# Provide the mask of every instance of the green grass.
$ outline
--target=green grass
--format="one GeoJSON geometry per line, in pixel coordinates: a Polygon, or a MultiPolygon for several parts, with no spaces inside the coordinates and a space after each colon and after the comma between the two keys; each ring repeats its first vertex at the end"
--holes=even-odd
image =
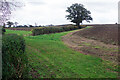
{"type": "MultiPolygon", "coordinates": [[[[29,78],[37,76],[39,78],[50,78],[48,77],[55,78],[115,78],[117,77],[117,73],[113,71],[116,71],[116,69],[112,64],[112,63],[108,61],[104,61],[99,58],[88,55],[85,55],[80,53],[73,50],[72,50],[66,46],[64,44],[61,40],[61,36],[63,36],[72,31],[68,31],[70,32],[65,32],[52,34],[48,34],[36,36],[25,36],[26,44],[26,53],[28,57],[29,65],[30,70],[35,70],[33,71],[32,71],[32,75],[28,76],[31,77],[29,78]],[[109,69],[111,70],[106,70],[109,69]]],[[[32,33],[28,31],[17,31],[7,30],[6,34],[11,33],[16,33],[22,35],[32,33]]]]}
{"type": "Polygon", "coordinates": [[[16,30],[12,30],[6,29],[6,34],[12,34],[25,35],[32,34],[32,32],[30,31],[24,31],[16,30]]]}
{"type": "Polygon", "coordinates": [[[86,26],[88,27],[84,27],[87,28],[91,28],[93,26],[86,26]]]}
{"type": "Polygon", "coordinates": [[[92,48],[102,48],[99,46],[95,46],[92,48]]]}
{"type": "Polygon", "coordinates": [[[92,44],[83,42],[82,44],[87,45],[85,46],[90,46],[92,44]]]}

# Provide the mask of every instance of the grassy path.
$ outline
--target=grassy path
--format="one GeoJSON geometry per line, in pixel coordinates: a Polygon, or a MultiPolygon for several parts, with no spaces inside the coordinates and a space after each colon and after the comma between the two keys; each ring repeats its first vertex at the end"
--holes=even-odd
{"type": "MultiPolygon", "coordinates": [[[[24,37],[26,41],[26,53],[28,57],[30,72],[29,71],[30,76],[28,77],[33,78],[115,78],[117,77],[117,73],[115,72],[114,71],[118,70],[117,69],[113,67],[111,63],[109,62],[103,61],[102,59],[88,55],[85,55],[78,52],[72,50],[66,46],[64,44],[61,40],[61,36],[63,36],[70,32],[63,32],[61,33],[51,34],[35,36],[26,36],[24,37]]],[[[22,31],[17,31],[7,30],[6,34],[7,33],[18,33],[19,35],[23,35],[31,33],[27,31],[22,33],[22,31]]]]}

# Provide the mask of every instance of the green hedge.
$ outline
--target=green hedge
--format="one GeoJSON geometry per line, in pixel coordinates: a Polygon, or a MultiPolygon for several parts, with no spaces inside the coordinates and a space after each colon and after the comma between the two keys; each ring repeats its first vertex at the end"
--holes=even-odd
{"type": "Polygon", "coordinates": [[[80,29],[76,26],[63,26],[61,27],[43,27],[35,29],[32,30],[32,34],[33,36],[37,35],[46,34],[55,33],[67,31],[78,29],[80,29]]]}
{"type": "Polygon", "coordinates": [[[22,36],[19,36],[15,34],[5,34],[2,39],[2,77],[3,79],[16,78],[20,78],[24,76],[26,73],[27,75],[27,57],[25,53],[25,41],[22,36]]]}
{"type": "Polygon", "coordinates": [[[2,33],[3,35],[6,31],[5,28],[2,28],[2,33]]]}

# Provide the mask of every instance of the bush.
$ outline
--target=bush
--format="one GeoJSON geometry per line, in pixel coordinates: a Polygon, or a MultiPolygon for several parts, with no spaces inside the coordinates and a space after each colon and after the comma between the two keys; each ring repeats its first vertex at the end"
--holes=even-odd
{"type": "Polygon", "coordinates": [[[2,33],[3,35],[6,31],[5,28],[2,28],[2,33]]]}
{"type": "Polygon", "coordinates": [[[67,31],[78,29],[80,29],[76,26],[64,26],[60,27],[44,27],[36,29],[34,29],[32,30],[32,34],[33,36],[38,35],[44,34],[55,33],[67,31]]]}
{"type": "Polygon", "coordinates": [[[25,52],[25,42],[22,36],[19,36],[15,34],[6,34],[8,35],[4,35],[2,39],[2,78],[4,79],[15,78],[19,78],[23,77],[23,76],[25,73],[27,69],[26,70],[27,62],[27,58],[25,52]]]}
{"type": "Polygon", "coordinates": [[[81,25],[82,29],[83,28],[87,27],[87,25],[81,25]]]}

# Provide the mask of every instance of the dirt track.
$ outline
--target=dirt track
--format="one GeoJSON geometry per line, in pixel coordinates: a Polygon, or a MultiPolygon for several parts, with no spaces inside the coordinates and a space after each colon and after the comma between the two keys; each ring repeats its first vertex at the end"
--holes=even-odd
{"type": "Polygon", "coordinates": [[[114,45],[106,44],[102,42],[86,38],[82,37],[78,35],[75,34],[79,32],[84,29],[80,29],[82,30],[78,30],[70,33],[64,36],[62,36],[62,40],[64,43],[64,44],[73,49],[80,52],[81,53],[82,53],[86,55],[91,54],[89,55],[93,55],[97,57],[100,57],[104,60],[109,60],[116,63],[117,62],[118,54],[118,46],[114,45]]]}

